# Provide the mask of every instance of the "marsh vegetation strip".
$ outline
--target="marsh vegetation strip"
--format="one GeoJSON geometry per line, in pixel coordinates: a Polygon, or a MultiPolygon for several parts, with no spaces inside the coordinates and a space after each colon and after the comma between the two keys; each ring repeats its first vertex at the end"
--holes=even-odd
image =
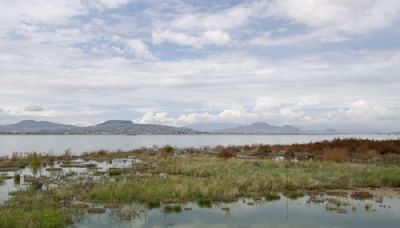
{"type": "Polygon", "coordinates": [[[304,135],[130,135],[132,136],[124,135],[0,135],[0,156],[8,155],[13,152],[35,152],[58,154],[62,154],[66,149],[70,148],[73,153],[79,154],[87,151],[91,151],[103,149],[108,150],[126,150],[137,149],[143,147],[161,146],[168,144],[178,147],[198,147],[224,145],[222,146],[235,145],[268,144],[283,144],[306,143],[315,142],[325,140],[331,140],[335,138],[347,138],[351,137],[355,138],[383,140],[386,139],[399,139],[400,135],[304,135]]]}
{"type": "MultiPolygon", "coordinates": [[[[359,216],[360,210],[373,212],[382,210],[396,216],[399,210],[393,211],[398,200],[398,190],[400,186],[400,170],[396,159],[400,153],[399,140],[383,141],[361,140],[348,139],[302,145],[279,146],[261,145],[236,147],[194,148],[179,149],[169,146],[117,152],[98,151],[73,157],[68,151],[62,156],[49,156],[36,154],[20,157],[16,155],[0,162],[5,167],[18,167],[18,171],[2,172],[5,183],[0,188],[11,183],[16,186],[18,191],[8,192],[6,201],[0,209],[0,227],[59,227],[101,221],[112,212],[120,223],[141,221],[144,226],[148,225],[146,218],[162,213],[173,220],[169,222],[185,221],[193,214],[200,213],[212,217],[212,214],[231,214],[235,206],[229,207],[230,202],[236,202],[237,208],[269,208],[270,202],[281,202],[287,198],[293,208],[304,203],[313,208],[322,209],[336,216],[343,215],[359,216]],[[389,188],[393,193],[391,199],[376,195],[370,188],[389,188]],[[284,158],[275,160],[276,156],[284,158]],[[218,204],[223,205],[217,210],[218,204]]],[[[390,216],[388,225],[399,220],[390,216]]],[[[305,210],[302,205],[300,215],[315,209],[305,210]]],[[[339,220],[331,220],[340,224],[339,220]]]]}

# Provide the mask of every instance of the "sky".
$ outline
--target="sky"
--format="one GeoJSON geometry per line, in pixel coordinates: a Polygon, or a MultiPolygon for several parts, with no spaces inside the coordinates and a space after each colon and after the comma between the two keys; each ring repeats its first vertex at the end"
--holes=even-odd
{"type": "Polygon", "coordinates": [[[155,123],[176,126],[185,126],[198,123],[229,123],[244,124],[261,121],[277,125],[289,124],[306,128],[332,127],[342,131],[390,132],[400,130],[400,0],[258,0],[250,1],[228,0],[199,0],[195,1],[169,0],[0,0],[0,124],[7,124],[26,119],[44,120],[85,126],[111,119],[122,119],[142,123],[155,123]]]}

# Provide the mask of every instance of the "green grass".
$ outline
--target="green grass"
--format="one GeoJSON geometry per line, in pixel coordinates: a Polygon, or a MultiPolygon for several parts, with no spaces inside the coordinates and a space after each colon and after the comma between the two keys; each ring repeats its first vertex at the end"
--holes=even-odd
{"type": "Polygon", "coordinates": [[[114,183],[106,182],[96,185],[87,192],[78,192],[77,195],[81,195],[86,199],[107,202],[118,202],[122,203],[136,201],[144,202],[155,201],[183,201],[205,199],[229,199],[248,196],[252,197],[264,196],[270,192],[286,192],[288,196],[301,194],[297,191],[336,189],[363,187],[400,187],[400,169],[392,167],[381,167],[368,165],[307,162],[292,164],[288,168],[286,164],[267,160],[251,161],[235,158],[229,160],[206,156],[189,158],[167,158],[160,161],[158,167],[150,171],[154,173],[168,173],[167,178],[145,178],[129,177],[125,180],[114,183]],[[287,179],[287,171],[289,174],[287,179]]]}
{"type": "Polygon", "coordinates": [[[73,221],[68,222],[69,213],[64,209],[45,208],[39,209],[32,211],[28,211],[21,208],[16,208],[14,209],[2,209],[0,215],[0,227],[18,228],[21,227],[42,227],[44,228],[63,227],[67,225],[73,221]]]}
{"type": "Polygon", "coordinates": [[[55,195],[53,191],[43,192],[37,192],[30,190],[26,191],[22,191],[17,194],[8,202],[0,208],[0,227],[8,227],[12,228],[25,227],[64,227],[73,223],[77,217],[75,212],[68,208],[63,207],[59,204],[60,196],[62,195],[55,195]]]}

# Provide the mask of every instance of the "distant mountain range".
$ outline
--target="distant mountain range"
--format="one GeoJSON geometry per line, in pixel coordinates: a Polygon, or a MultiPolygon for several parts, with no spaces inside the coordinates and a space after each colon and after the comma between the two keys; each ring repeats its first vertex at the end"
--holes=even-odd
{"type": "Polygon", "coordinates": [[[258,122],[248,125],[241,125],[225,123],[213,124],[202,124],[192,125],[188,127],[177,127],[155,124],[140,124],[125,120],[110,120],[100,124],[91,126],[83,127],[54,123],[46,121],[25,120],[15,124],[5,125],[0,125],[0,134],[123,134],[136,135],[151,134],[158,135],[189,134],[272,134],[338,134],[334,129],[328,129],[320,131],[305,131],[289,125],[281,126],[276,126],[263,122],[258,122]]]}
{"type": "Polygon", "coordinates": [[[265,122],[256,122],[254,123],[249,125],[245,125],[231,128],[214,131],[217,133],[234,134],[337,134],[337,132],[333,129],[327,129],[320,131],[304,131],[298,128],[288,125],[281,126],[277,126],[271,125],[265,122]]]}
{"type": "Polygon", "coordinates": [[[0,133],[7,134],[134,134],[153,134],[157,135],[164,134],[196,134],[198,132],[188,128],[180,128],[162,125],[152,124],[138,124],[131,121],[119,120],[111,120],[94,126],[82,127],[60,124],[44,121],[25,120],[15,124],[6,125],[0,126],[0,133]]]}
{"type": "Polygon", "coordinates": [[[237,127],[220,130],[216,131],[220,133],[241,134],[299,134],[303,132],[298,128],[293,127],[288,125],[282,126],[274,126],[264,122],[258,122],[248,125],[239,126],[237,127]]]}

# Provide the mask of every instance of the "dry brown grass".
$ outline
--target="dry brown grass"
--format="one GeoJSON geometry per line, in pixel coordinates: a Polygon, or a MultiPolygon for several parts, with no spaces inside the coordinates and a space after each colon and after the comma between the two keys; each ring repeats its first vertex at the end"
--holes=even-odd
{"type": "Polygon", "coordinates": [[[228,158],[236,157],[238,152],[240,151],[236,148],[234,147],[225,147],[227,148],[222,148],[220,152],[218,153],[218,157],[229,159],[228,158]]]}
{"type": "Polygon", "coordinates": [[[168,145],[165,145],[165,146],[159,149],[160,156],[164,157],[166,156],[173,155],[173,154],[175,150],[172,146],[168,145]]]}
{"type": "Polygon", "coordinates": [[[349,153],[348,149],[342,148],[333,148],[335,149],[325,148],[327,149],[323,149],[321,153],[321,160],[324,161],[344,162],[347,162],[349,159],[349,153]]]}

